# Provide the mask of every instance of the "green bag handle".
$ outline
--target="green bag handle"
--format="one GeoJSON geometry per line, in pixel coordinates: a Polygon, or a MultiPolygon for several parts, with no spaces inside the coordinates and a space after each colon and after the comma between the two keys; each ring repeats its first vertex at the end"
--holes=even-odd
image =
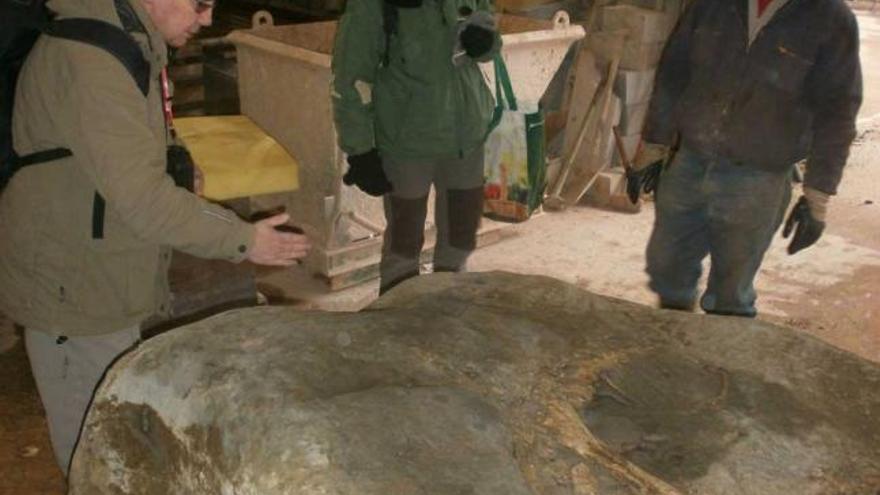
{"type": "Polygon", "coordinates": [[[501,96],[502,89],[510,110],[514,111],[518,111],[516,99],[512,87],[512,85],[506,65],[501,55],[499,54],[494,57],[493,61],[496,87],[496,98],[497,106],[503,106],[502,95],[501,96]]]}
{"type": "Polygon", "coordinates": [[[493,58],[495,82],[495,95],[496,105],[493,112],[493,117],[487,130],[487,136],[499,123],[505,107],[504,103],[507,102],[507,108],[513,111],[517,111],[518,107],[506,65],[500,53],[493,58]]]}

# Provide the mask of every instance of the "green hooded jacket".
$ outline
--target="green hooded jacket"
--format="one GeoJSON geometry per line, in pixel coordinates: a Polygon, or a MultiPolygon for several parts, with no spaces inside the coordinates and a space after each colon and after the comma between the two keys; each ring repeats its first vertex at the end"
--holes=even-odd
{"type": "Polygon", "coordinates": [[[496,34],[494,46],[486,55],[475,61],[465,56],[453,63],[459,20],[463,11],[491,11],[489,0],[424,0],[419,8],[398,8],[398,31],[391,35],[388,51],[388,66],[383,64],[386,49],[382,0],[349,0],[337,31],[332,66],[334,78],[332,91],[335,123],[341,149],[350,155],[364,153],[375,147],[384,155],[403,160],[445,159],[462,156],[482,145],[493,113],[494,99],[476,62],[490,61],[501,49],[501,37],[496,34]]]}
{"type": "MultiPolygon", "coordinates": [[[[0,309],[20,325],[66,335],[94,335],[132,327],[153,314],[166,312],[169,294],[167,276],[171,247],[201,257],[240,261],[246,257],[254,236],[254,228],[228,211],[175,186],[165,172],[167,135],[162,109],[159,75],[167,60],[165,43],[138,0],[115,0],[130,3],[127,10],[139,19],[145,31],[133,34],[151,67],[151,85],[146,99],[122,64],[102,49],[80,43],[46,36],[39,39],[26,61],[18,81],[13,118],[13,138],[16,151],[22,155],[59,146],[73,151],[73,157],[24,168],[13,177],[0,198],[0,309]],[[95,191],[107,200],[103,239],[92,239],[92,211],[95,191]]],[[[61,17],[86,17],[122,26],[113,0],[50,0],[47,5],[61,17]]]]}

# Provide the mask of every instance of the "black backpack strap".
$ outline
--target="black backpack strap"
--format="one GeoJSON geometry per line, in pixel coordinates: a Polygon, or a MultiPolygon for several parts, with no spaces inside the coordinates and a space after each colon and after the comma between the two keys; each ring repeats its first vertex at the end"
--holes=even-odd
{"type": "Polygon", "coordinates": [[[72,18],[53,21],[48,24],[44,32],[51,36],[85,43],[103,49],[115,57],[127,70],[136,83],[142,94],[146,97],[149,91],[150,77],[150,66],[137,43],[128,33],[121,28],[100,20],[80,18],[72,18]]]}
{"type": "Polygon", "coordinates": [[[114,0],[115,9],[121,25],[124,30],[129,33],[139,32],[145,36],[151,51],[153,50],[152,43],[148,35],[146,28],[139,18],[131,3],[131,0],[114,0]]]}
{"type": "MultiPolygon", "coordinates": [[[[42,26],[43,32],[51,36],[86,43],[102,49],[113,55],[126,69],[134,80],[142,94],[146,97],[149,91],[150,75],[150,65],[145,59],[138,45],[127,32],[116,26],[99,20],[74,18],[55,21],[50,22],[42,26]]],[[[65,148],[56,148],[13,158],[10,176],[23,167],[55,160],[71,156],[72,152],[65,148]]]]}
{"type": "MultiPolygon", "coordinates": [[[[41,31],[50,36],[85,43],[99,48],[109,53],[123,65],[136,84],[144,98],[148,95],[150,84],[150,64],[144,57],[139,45],[126,30],[106,22],[94,19],[72,18],[52,21],[39,26],[41,31]]],[[[8,165],[0,176],[0,184],[5,185],[12,176],[23,167],[52,161],[71,156],[71,150],[64,148],[57,148],[20,156],[12,156],[8,165]]],[[[92,227],[92,238],[103,239],[106,202],[99,193],[95,192],[93,204],[92,227]]]]}
{"type": "Polygon", "coordinates": [[[28,154],[13,160],[12,165],[15,171],[23,167],[35,164],[52,161],[72,156],[71,150],[64,148],[56,148],[28,154]]]}
{"type": "Polygon", "coordinates": [[[390,60],[390,49],[391,37],[398,32],[399,14],[397,7],[393,5],[387,0],[382,0],[383,18],[383,29],[385,36],[385,43],[382,64],[385,67],[389,66],[390,60]]]}
{"type": "MultiPolygon", "coordinates": [[[[50,23],[45,30],[46,34],[56,37],[86,43],[104,50],[111,54],[123,65],[134,80],[142,94],[145,98],[149,92],[150,78],[150,65],[145,59],[139,46],[125,30],[111,24],[93,19],[74,18],[55,21],[50,23]]],[[[101,240],[104,236],[104,221],[106,206],[106,201],[99,193],[95,191],[92,213],[92,238],[101,240]]]]}
{"type": "Polygon", "coordinates": [[[4,165],[0,169],[0,191],[2,191],[14,175],[25,166],[52,161],[72,156],[72,152],[68,149],[64,148],[55,148],[30,154],[20,157],[13,153],[4,161],[4,165]]]}

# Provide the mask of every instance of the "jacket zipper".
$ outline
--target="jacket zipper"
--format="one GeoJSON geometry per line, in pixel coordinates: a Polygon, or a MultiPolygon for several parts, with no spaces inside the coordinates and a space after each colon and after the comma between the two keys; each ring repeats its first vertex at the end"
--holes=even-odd
{"type": "MultiPolygon", "coordinates": [[[[448,58],[449,62],[453,66],[452,70],[452,74],[455,84],[455,121],[456,143],[458,150],[457,154],[459,159],[464,158],[464,148],[463,150],[464,139],[462,126],[463,118],[463,114],[462,109],[464,105],[462,100],[463,86],[459,72],[460,68],[451,63],[451,54],[448,58]]],[[[448,26],[445,6],[442,5],[446,0],[437,0],[438,4],[441,5],[441,14],[444,24],[448,26]]],[[[465,63],[462,68],[466,66],[465,63]]],[[[456,1],[456,7],[458,6],[456,1]]]]}

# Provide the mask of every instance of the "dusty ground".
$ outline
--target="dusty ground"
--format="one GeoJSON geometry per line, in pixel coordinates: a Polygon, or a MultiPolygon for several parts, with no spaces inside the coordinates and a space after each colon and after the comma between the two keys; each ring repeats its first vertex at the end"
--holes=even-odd
{"type": "MultiPolygon", "coordinates": [[[[769,252],[757,281],[761,318],[795,327],[840,347],[880,363],[880,167],[880,16],[861,14],[860,21],[866,96],[861,117],[861,136],[853,151],[840,191],[831,208],[826,236],[814,247],[791,258],[784,253],[785,241],[778,237],[769,252]]],[[[516,237],[476,252],[472,260],[472,270],[503,270],[554,276],[600,293],[647,304],[655,302],[645,285],[648,278],[643,274],[644,252],[654,213],[650,204],[640,214],[632,215],[578,207],[562,213],[544,214],[514,228],[516,237]]],[[[19,334],[0,314],[0,490],[0,495],[63,494],[64,484],[52,458],[45,422],[19,334]]]]}

